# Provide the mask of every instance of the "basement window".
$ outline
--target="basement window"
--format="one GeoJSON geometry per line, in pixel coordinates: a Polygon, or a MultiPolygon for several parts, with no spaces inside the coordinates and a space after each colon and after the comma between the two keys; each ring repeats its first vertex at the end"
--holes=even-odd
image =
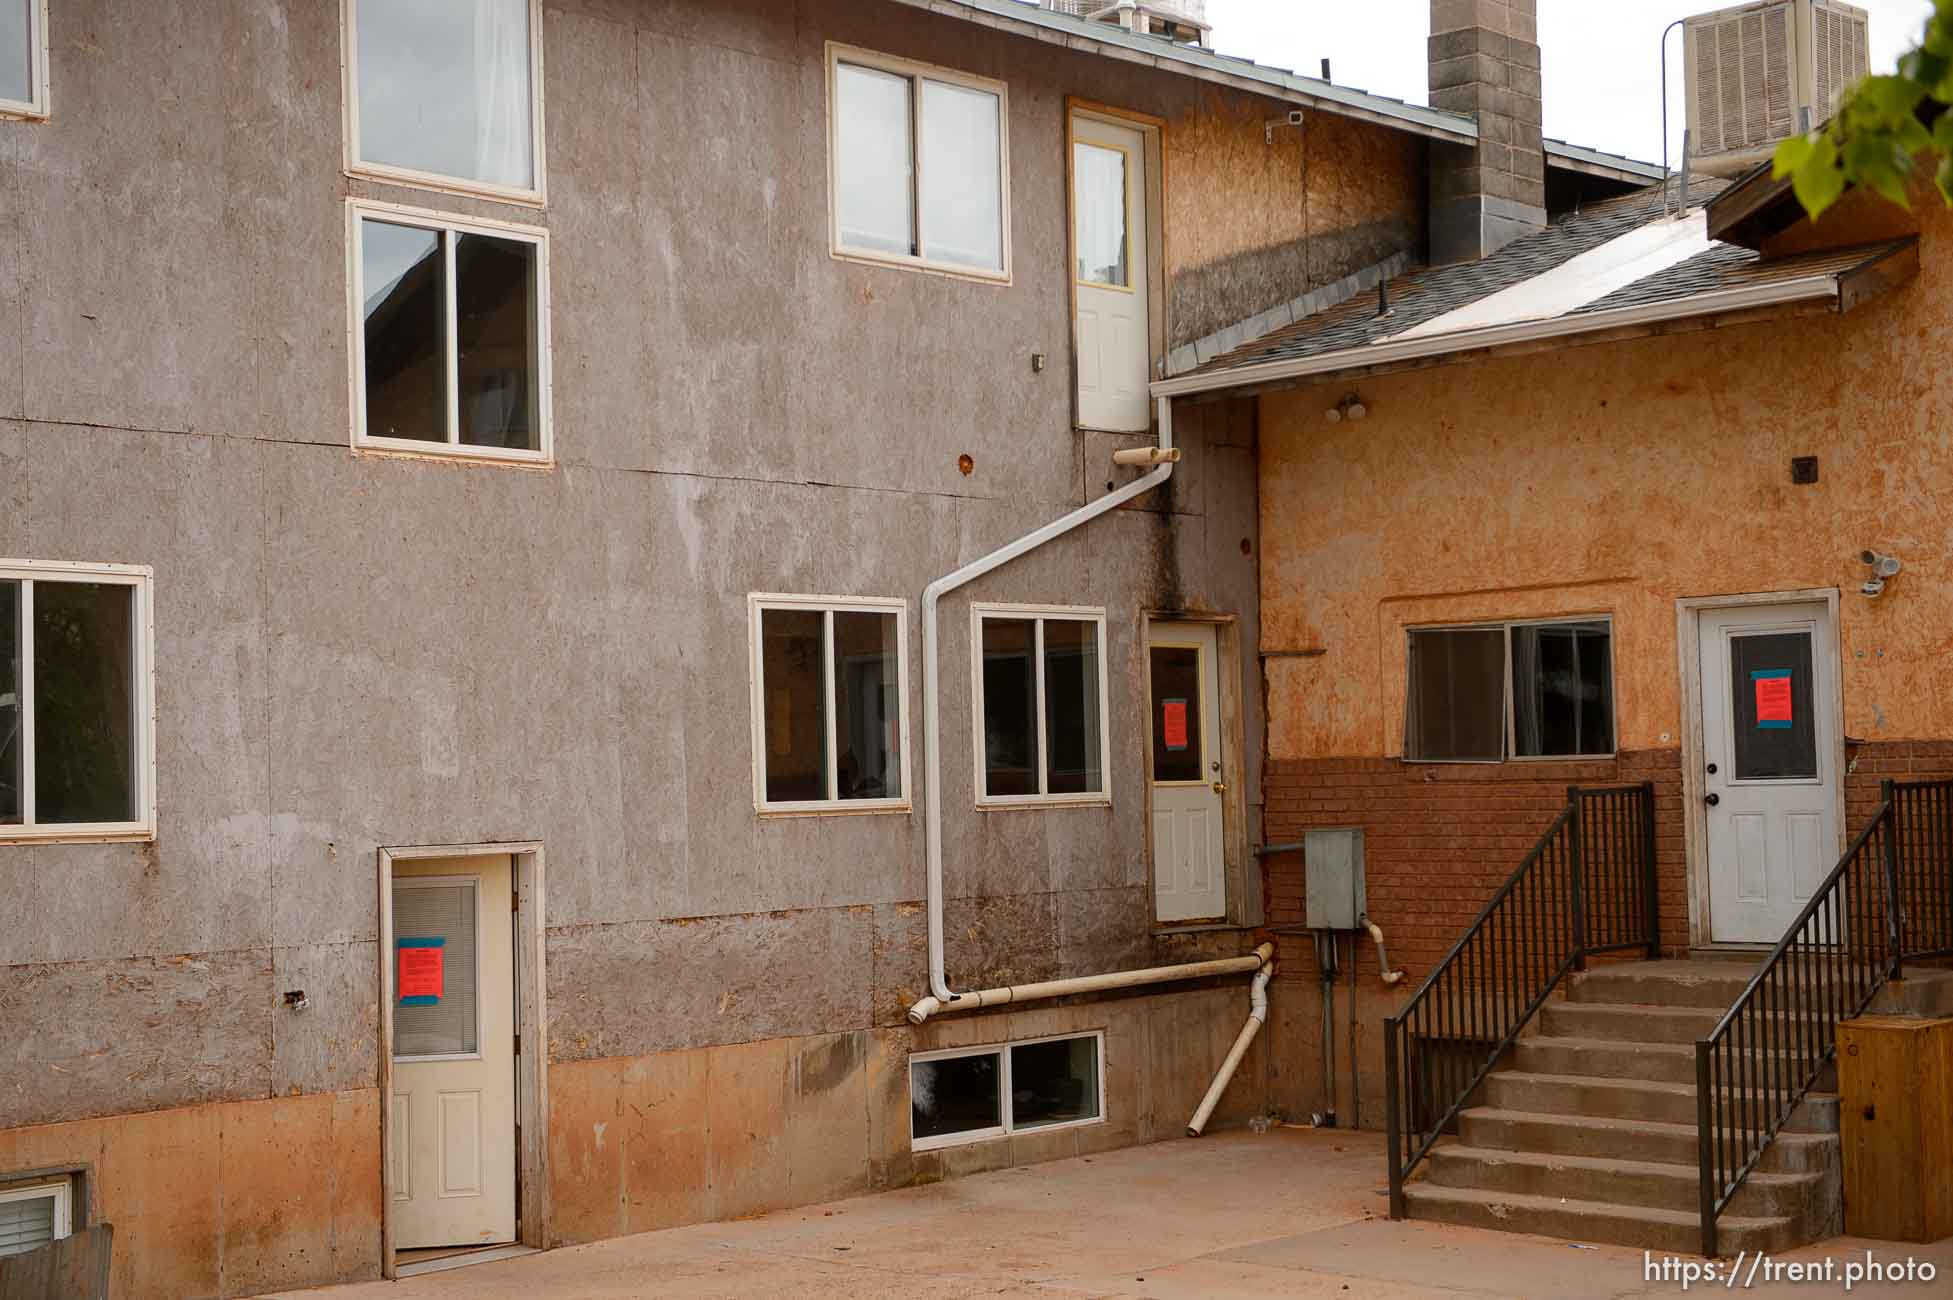
{"type": "Polygon", "coordinates": [[[46,0],[0,0],[0,116],[35,118],[45,118],[48,114],[47,88],[48,76],[47,11],[46,0]]]}
{"type": "Polygon", "coordinates": [[[355,447],[379,450],[460,455],[476,459],[546,462],[551,456],[546,231],[503,223],[467,222],[389,205],[354,202],[350,207],[351,269],[356,316],[354,333],[355,447]]]}
{"type": "Polygon", "coordinates": [[[1498,762],[1507,759],[1607,757],[1615,751],[1615,707],[1610,618],[1588,618],[1409,629],[1405,756],[1412,761],[1498,762]]]}
{"type": "Polygon", "coordinates": [[[912,1149],[921,1151],[1028,1131],[1080,1126],[1101,1121],[1105,1113],[1102,1070],[1103,1033],[1094,1033],[916,1054],[910,1057],[912,1149]]]}
{"type": "Polygon", "coordinates": [[[0,840],[144,838],[154,833],[150,571],[126,566],[0,560],[0,840]]]}
{"type": "Polygon", "coordinates": [[[540,203],[543,199],[540,42],[541,0],[347,0],[348,157],[354,173],[491,197],[540,203]]]}
{"type": "Polygon", "coordinates": [[[752,715],[756,805],[762,813],[863,812],[907,809],[906,667],[906,602],[900,599],[814,597],[756,594],[749,597],[752,655],[752,715]]]}
{"type": "Polygon", "coordinates": [[[1009,277],[1007,98],[1004,84],[830,43],[828,50],[833,253],[999,280],[1009,277]]]}
{"type": "Polygon", "coordinates": [[[975,717],[982,720],[977,739],[977,798],[979,805],[1102,802],[1107,801],[1107,686],[1101,664],[1105,622],[1104,610],[979,604],[973,607],[975,717]]]}
{"type": "Polygon", "coordinates": [[[41,1248],[70,1235],[73,1229],[72,1184],[67,1178],[21,1186],[0,1186],[0,1257],[22,1254],[41,1248]]]}

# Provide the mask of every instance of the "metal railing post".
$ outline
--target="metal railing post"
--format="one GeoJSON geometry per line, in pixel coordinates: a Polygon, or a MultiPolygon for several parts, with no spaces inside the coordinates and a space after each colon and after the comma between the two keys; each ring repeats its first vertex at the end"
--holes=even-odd
{"type": "Polygon", "coordinates": [[[1399,1021],[1394,1017],[1387,1017],[1384,1022],[1384,1066],[1386,1082],[1386,1147],[1388,1155],[1388,1197],[1389,1215],[1392,1220],[1401,1220],[1406,1217],[1400,1114],[1402,1102],[1399,1079],[1399,1053],[1398,1049],[1399,1021]]]}
{"type": "Polygon", "coordinates": [[[1717,1251],[1717,1200],[1712,1115],[1716,1102],[1711,1090],[1711,1043],[1699,1040],[1696,1044],[1696,1088],[1698,1143],[1700,1237],[1701,1253],[1708,1258],[1715,1258],[1717,1251]]]}
{"type": "Polygon", "coordinates": [[[1643,782],[1641,789],[1643,840],[1643,878],[1645,917],[1648,937],[1648,959],[1653,960],[1659,959],[1661,952],[1659,925],[1658,872],[1658,857],[1656,844],[1655,787],[1653,781],[1643,782]]]}
{"type": "Polygon", "coordinates": [[[1570,813],[1568,824],[1568,861],[1573,945],[1572,970],[1585,971],[1588,945],[1583,884],[1582,827],[1579,786],[1568,786],[1567,796],[1570,813]]]}
{"type": "Polygon", "coordinates": [[[1882,849],[1887,940],[1889,946],[1887,972],[1887,978],[1896,981],[1903,978],[1902,931],[1900,907],[1899,842],[1899,817],[1893,781],[1889,778],[1881,781],[1881,797],[1885,807],[1886,824],[1884,830],[1882,849]]]}

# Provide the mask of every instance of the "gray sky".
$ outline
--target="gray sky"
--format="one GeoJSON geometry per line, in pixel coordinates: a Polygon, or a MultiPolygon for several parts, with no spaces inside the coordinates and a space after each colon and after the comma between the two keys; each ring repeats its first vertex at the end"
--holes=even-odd
{"type": "MultiPolygon", "coordinates": [[[[1658,162],[1661,156],[1659,42],[1663,28],[1673,19],[1722,7],[1712,0],[1538,0],[1546,135],[1658,162]]],[[[1417,103],[1427,102],[1425,44],[1428,33],[1429,0],[1206,0],[1218,50],[1315,75],[1323,57],[1331,58],[1334,81],[1417,103]]],[[[1870,13],[1873,71],[1889,71],[1900,53],[1918,39],[1932,0],[1852,0],[1870,13]]],[[[1681,128],[1681,31],[1669,37],[1670,153],[1679,159],[1681,128]]]]}

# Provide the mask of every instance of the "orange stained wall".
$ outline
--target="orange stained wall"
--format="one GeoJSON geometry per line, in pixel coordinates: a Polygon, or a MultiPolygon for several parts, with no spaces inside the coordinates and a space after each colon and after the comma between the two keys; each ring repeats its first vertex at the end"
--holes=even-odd
{"type": "Polygon", "coordinates": [[[1681,727],[1676,598],[1810,588],[1839,589],[1846,734],[1874,741],[1953,737],[1953,369],[1944,362],[1953,332],[1953,219],[1936,205],[1923,210],[1920,276],[1847,316],[1810,316],[1461,364],[1268,395],[1261,402],[1261,589],[1264,650],[1325,649],[1322,657],[1269,659],[1269,748],[1274,760],[1402,753],[1406,625],[1600,612],[1614,615],[1620,749],[1679,748],[1681,727]],[[1866,547],[1898,554],[1906,569],[1876,602],[1858,595],[1866,547]],[[1322,410],[1353,386],[1370,409],[1364,422],[1326,424],[1322,410]],[[1792,486],[1790,459],[1818,455],[1820,483],[1792,486]]]}

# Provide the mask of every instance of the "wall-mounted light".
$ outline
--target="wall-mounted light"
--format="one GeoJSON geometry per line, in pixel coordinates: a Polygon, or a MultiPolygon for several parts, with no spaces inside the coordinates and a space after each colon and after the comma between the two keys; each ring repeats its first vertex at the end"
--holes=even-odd
{"type": "Polygon", "coordinates": [[[1367,407],[1356,393],[1352,392],[1343,397],[1333,406],[1325,410],[1324,415],[1325,420],[1330,423],[1338,423],[1344,420],[1359,421],[1367,416],[1367,407]]]}
{"type": "Polygon", "coordinates": [[[1875,598],[1881,595],[1888,580],[1898,575],[1902,570],[1902,563],[1897,557],[1867,549],[1861,553],[1861,561],[1871,568],[1871,577],[1860,586],[1861,593],[1868,598],[1875,598]]]}

